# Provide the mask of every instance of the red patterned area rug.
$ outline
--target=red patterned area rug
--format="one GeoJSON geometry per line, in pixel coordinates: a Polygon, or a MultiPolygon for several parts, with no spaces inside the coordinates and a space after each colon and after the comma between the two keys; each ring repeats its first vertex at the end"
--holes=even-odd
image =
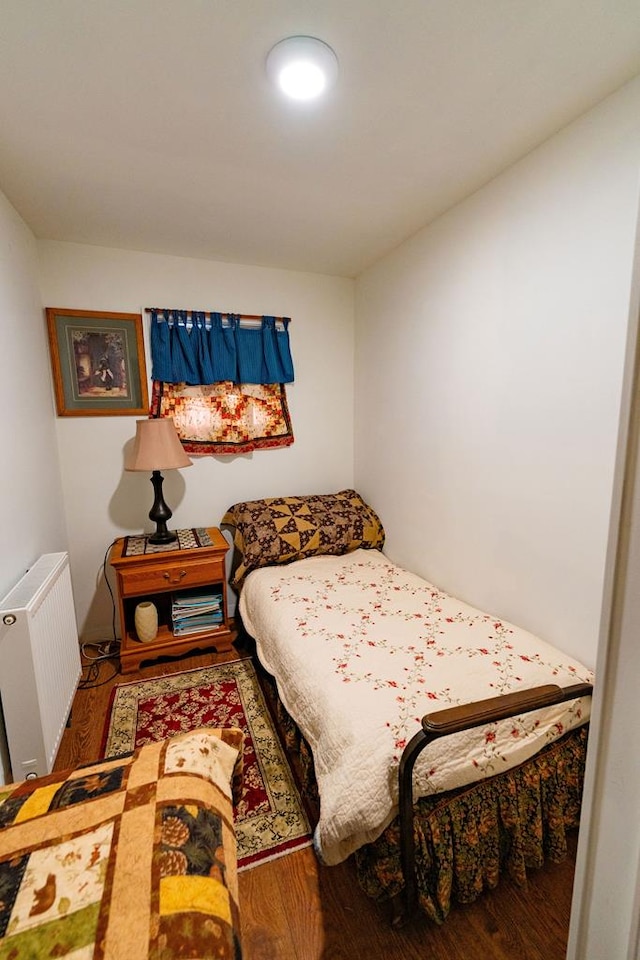
{"type": "Polygon", "coordinates": [[[283,855],[311,843],[310,828],[293,776],[274,726],[252,662],[245,659],[151,679],[118,685],[113,691],[111,707],[105,728],[102,754],[106,758],[129,752],[142,745],[202,726],[225,727],[240,727],[245,733],[243,784],[242,797],[235,810],[239,869],[244,869],[283,855]]]}

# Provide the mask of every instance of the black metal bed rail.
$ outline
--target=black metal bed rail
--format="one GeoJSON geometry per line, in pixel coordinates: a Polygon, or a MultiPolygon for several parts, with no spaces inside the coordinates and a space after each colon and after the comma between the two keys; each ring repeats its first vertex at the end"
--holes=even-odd
{"type": "Polygon", "coordinates": [[[422,729],[412,738],[403,751],[399,766],[399,810],[401,857],[404,886],[404,901],[401,908],[396,910],[394,924],[399,925],[407,921],[417,908],[418,900],[415,855],[413,790],[413,772],[416,760],[422,751],[435,740],[464,730],[495,722],[591,694],[593,689],[590,683],[579,683],[563,688],[553,683],[441,710],[425,715],[422,720],[422,729]]]}

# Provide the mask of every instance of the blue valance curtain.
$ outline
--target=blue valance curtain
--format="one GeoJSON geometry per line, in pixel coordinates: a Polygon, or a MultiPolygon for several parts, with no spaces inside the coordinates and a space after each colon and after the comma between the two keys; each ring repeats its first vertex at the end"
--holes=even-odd
{"type": "Polygon", "coordinates": [[[258,384],[289,383],[294,381],[294,373],[288,333],[289,319],[264,316],[260,318],[244,318],[239,315],[168,309],[150,309],[151,319],[150,337],[152,361],[152,379],[168,383],[185,383],[191,385],[203,385],[226,381],[258,384]]]}

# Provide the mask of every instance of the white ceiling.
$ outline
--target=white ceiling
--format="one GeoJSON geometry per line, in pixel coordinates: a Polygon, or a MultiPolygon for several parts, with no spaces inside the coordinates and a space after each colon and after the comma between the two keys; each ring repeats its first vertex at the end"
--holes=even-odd
{"type": "Polygon", "coordinates": [[[634,0],[136,0],[0,0],[0,187],[38,237],[349,276],[357,273],[640,72],[640,2],[634,0]],[[282,102],[266,81],[263,61],[274,42],[293,34],[316,35],[334,47],[340,62],[340,76],[328,101],[312,107],[282,102]]]}

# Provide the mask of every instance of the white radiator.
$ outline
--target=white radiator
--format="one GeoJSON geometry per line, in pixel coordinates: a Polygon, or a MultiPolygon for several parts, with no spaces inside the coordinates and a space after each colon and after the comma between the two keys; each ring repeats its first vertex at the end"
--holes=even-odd
{"type": "Polygon", "coordinates": [[[15,781],[51,773],[81,672],[81,663],[68,557],[66,553],[43,554],[0,603],[0,695],[13,777],[15,781]]]}

